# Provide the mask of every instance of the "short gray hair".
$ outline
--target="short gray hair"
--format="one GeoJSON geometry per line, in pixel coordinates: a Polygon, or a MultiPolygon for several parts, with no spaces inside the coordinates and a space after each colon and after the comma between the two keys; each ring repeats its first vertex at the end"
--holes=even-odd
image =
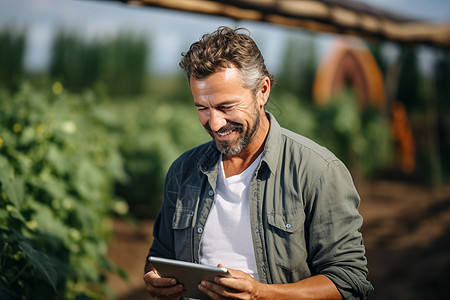
{"type": "Polygon", "coordinates": [[[179,65],[186,73],[188,80],[192,77],[198,80],[203,79],[213,73],[219,68],[228,68],[235,66],[241,74],[243,87],[250,89],[255,95],[262,84],[263,79],[267,76],[270,80],[272,87],[275,83],[274,77],[268,71],[265,65],[263,57],[258,47],[249,34],[240,33],[237,31],[244,30],[250,32],[244,28],[239,28],[233,29],[228,27],[222,26],[212,33],[203,35],[200,40],[192,44],[187,52],[181,54],[183,57],[179,65]]]}

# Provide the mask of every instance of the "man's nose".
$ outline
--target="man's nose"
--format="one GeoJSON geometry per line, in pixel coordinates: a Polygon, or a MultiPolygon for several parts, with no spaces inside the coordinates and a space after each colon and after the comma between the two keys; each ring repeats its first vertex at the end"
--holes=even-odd
{"type": "Polygon", "coordinates": [[[224,115],[221,111],[213,109],[211,109],[210,114],[210,118],[209,123],[211,130],[216,131],[217,131],[227,124],[227,122],[224,115]]]}

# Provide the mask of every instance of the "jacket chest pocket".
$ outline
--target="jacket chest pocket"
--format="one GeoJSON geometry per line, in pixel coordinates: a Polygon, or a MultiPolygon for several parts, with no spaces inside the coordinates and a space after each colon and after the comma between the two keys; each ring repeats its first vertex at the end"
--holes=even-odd
{"type": "Polygon", "coordinates": [[[303,211],[282,211],[281,213],[277,212],[273,212],[268,215],[268,223],[273,227],[280,231],[279,233],[284,235],[288,235],[293,233],[299,230],[303,230],[305,218],[305,215],[303,211]]]}
{"type": "Polygon", "coordinates": [[[275,282],[285,283],[297,281],[310,276],[310,272],[307,261],[307,250],[304,227],[305,215],[302,210],[293,210],[289,211],[285,210],[280,212],[272,212],[267,215],[268,227],[268,233],[267,237],[268,245],[268,252],[271,259],[275,264],[278,271],[274,278],[275,282]]]}
{"type": "Polygon", "coordinates": [[[174,213],[172,222],[172,226],[174,237],[174,247],[176,259],[180,260],[191,261],[192,253],[192,225],[194,213],[192,210],[182,209],[177,208],[174,213]]]}

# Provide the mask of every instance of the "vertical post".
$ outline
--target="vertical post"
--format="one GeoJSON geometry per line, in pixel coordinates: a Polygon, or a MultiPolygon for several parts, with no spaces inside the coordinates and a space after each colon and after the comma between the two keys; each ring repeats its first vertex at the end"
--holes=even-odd
{"type": "Polygon", "coordinates": [[[432,59],[432,63],[433,69],[427,81],[426,88],[426,92],[427,116],[428,145],[430,164],[431,182],[434,188],[442,184],[442,174],[440,150],[440,144],[438,132],[438,123],[439,113],[437,101],[436,88],[436,59],[438,54],[438,50],[435,47],[430,50],[433,52],[432,59]]]}

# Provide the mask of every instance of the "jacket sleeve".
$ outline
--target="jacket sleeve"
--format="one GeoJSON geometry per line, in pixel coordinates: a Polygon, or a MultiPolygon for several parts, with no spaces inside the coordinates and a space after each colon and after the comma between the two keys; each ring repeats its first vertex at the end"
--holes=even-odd
{"type": "Polygon", "coordinates": [[[358,211],[360,200],[359,196],[355,188],[351,177],[347,169],[342,162],[336,159],[329,162],[318,177],[309,197],[310,201],[306,207],[307,212],[308,244],[312,269],[313,273],[325,275],[334,282],[344,299],[364,299],[373,292],[373,287],[367,279],[368,272],[364,246],[362,236],[359,230],[362,225],[362,217],[358,211]]]}
{"type": "Polygon", "coordinates": [[[177,187],[174,183],[175,179],[174,165],[172,165],[167,174],[165,179],[163,200],[160,211],[155,220],[153,228],[153,235],[154,239],[149,251],[146,261],[145,266],[147,266],[149,256],[154,256],[175,259],[174,242],[174,237],[172,227],[172,222],[175,209],[176,197],[176,191],[177,187]]]}

